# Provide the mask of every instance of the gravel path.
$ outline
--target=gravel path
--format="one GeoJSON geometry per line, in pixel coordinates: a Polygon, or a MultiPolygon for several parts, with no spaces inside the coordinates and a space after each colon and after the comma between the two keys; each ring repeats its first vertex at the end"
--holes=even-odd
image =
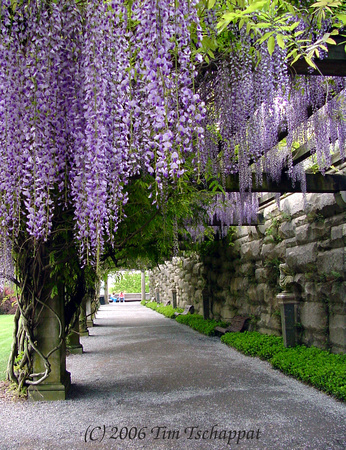
{"type": "Polygon", "coordinates": [[[0,449],[109,449],[239,449],[346,449],[346,405],[272,369],[268,363],[255,358],[246,357],[222,344],[219,339],[206,337],[137,303],[112,304],[101,307],[89,336],[81,339],[84,349],[84,355],[70,355],[67,359],[68,369],[71,373],[72,385],[68,400],[56,402],[11,402],[0,397],[1,424],[0,433],[0,449]]]}

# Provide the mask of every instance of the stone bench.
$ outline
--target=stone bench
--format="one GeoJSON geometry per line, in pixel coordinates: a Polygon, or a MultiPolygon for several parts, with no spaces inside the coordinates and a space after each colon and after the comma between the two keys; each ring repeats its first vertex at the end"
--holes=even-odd
{"type": "Polygon", "coordinates": [[[186,305],[184,311],[181,313],[175,312],[174,315],[177,316],[182,315],[193,314],[194,312],[194,306],[192,305],[186,305]]]}
{"type": "Polygon", "coordinates": [[[250,321],[250,317],[246,316],[236,316],[231,319],[229,326],[225,328],[221,327],[215,327],[215,334],[220,336],[226,334],[224,333],[233,332],[241,332],[247,330],[248,326],[248,322],[250,321]]]}
{"type": "Polygon", "coordinates": [[[134,301],[141,301],[141,293],[126,293],[124,294],[125,302],[134,301]]]}
{"type": "MultiPolygon", "coordinates": [[[[124,301],[126,302],[137,301],[141,301],[141,293],[125,293],[124,296],[124,301]]],[[[115,301],[119,302],[119,294],[118,292],[115,296],[117,300],[115,301]]],[[[109,296],[109,301],[112,302],[112,301],[110,298],[110,294],[109,296]]]]}

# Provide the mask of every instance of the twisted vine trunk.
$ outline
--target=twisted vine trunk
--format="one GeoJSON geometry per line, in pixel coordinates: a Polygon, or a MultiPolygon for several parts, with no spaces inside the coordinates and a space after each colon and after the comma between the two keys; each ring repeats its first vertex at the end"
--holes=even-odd
{"type": "Polygon", "coordinates": [[[34,386],[42,383],[52,374],[52,365],[56,356],[60,353],[59,361],[64,371],[64,339],[65,335],[64,312],[64,299],[62,290],[58,282],[57,276],[50,262],[51,241],[39,242],[23,233],[23,239],[18,238],[14,244],[13,249],[17,273],[17,293],[18,309],[16,313],[12,345],[7,374],[8,379],[16,383],[20,391],[25,386],[34,386]]]}
{"type": "Polygon", "coordinates": [[[20,233],[13,243],[13,254],[16,270],[17,299],[18,307],[14,320],[13,341],[7,371],[7,379],[17,384],[19,391],[28,386],[30,398],[36,399],[64,399],[69,385],[69,375],[66,371],[66,359],[65,338],[68,332],[69,325],[86,292],[86,283],[85,270],[80,267],[77,248],[73,245],[72,228],[66,229],[66,216],[55,222],[55,229],[47,240],[36,240],[25,232],[20,233]]]}

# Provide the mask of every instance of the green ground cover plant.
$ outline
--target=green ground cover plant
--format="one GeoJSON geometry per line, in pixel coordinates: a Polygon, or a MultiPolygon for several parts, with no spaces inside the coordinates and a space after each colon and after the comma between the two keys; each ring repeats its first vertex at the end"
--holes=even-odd
{"type": "Polygon", "coordinates": [[[183,312],[183,309],[179,308],[174,308],[170,305],[164,306],[166,305],[160,304],[155,303],[157,302],[148,302],[144,300],[140,303],[145,306],[146,306],[151,309],[160,313],[169,318],[175,318],[175,312],[179,313],[183,312]]]}
{"type": "Polygon", "coordinates": [[[221,341],[247,355],[256,356],[269,361],[273,367],[280,370],[284,373],[309,384],[346,402],[346,355],[335,354],[313,347],[307,347],[303,345],[290,348],[285,348],[281,337],[262,335],[257,332],[245,332],[243,333],[228,333],[221,337],[221,341]]]}
{"type": "Polygon", "coordinates": [[[217,321],[213,319],[209,319],[207,320],[203,319],[203,316],[196,314],[190,314],[186,315],[181,315],[176,318],[178,322],[189,326],[195,330],[199,332],[208,336],[215,336],[215,327],[219,326],[226,327],[227,325],[225,322],[217,321]]]}
{"type": "Polygon", "coordinates": [[[10,353],[12,341],[13,321],[13,315],[0,315],[0,379],[1,381],[5,380],[5,374],[10,353]]]}
{"type": "Polygon", "coordinates": [[[208,336],[212,336],[216,333],[214,331],[216,326],[220,326],[224,327],[228,325],[224,322],[217,321],[212,319],[206,320],[203,319],[203,316],[196,314],[191,314],[175,316],[175,312],[183,313],[181,312],[185,311],[181,308],[174,308],[170,305],[166,306],[152,302],[142,301],[141,304],[150,308],[170,318],[175,318],[179,323],[187,325],[199,332],[208,336]]]}

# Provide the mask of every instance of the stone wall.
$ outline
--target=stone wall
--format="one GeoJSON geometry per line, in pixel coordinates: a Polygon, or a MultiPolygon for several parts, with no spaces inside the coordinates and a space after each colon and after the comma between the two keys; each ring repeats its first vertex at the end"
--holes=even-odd
{"type": "Polygon", "coordinates": [[[209,298],[210,316],[219,319],[229,319],[238,314],[250,315],[252,328],[264,333],[281,335],[281,325],[280,309],[276,297],[287,279],[299,299],[297,326],[301,343],[330,349],[334,352],[346,352],[346,196],[330,194],[307,194],[305,198],[302,194],[292,194],[281,197],[279,210],[275,201],[263,208],[264,223],[259,225],[238,227],[234,236],[210,244],[202,254],[187,258],[176,258],[160,266],[150,274],[151,297],[156,298],[155,290],[159,289],[161,302],[172,300],[172,288],[177,289],[177,300],[179,305],[194,304],[196,311],[203,314],[202,292],[203,287],[209,298]]]}
{"type": "Polygon", "coordinates": [[[203,274],[204,268],[200,258],[197,253],[187,258],[181,258],[175,257],[170,261],[165,262],[149,272],[150,298],[156,301],[157,297],[157,292],[159,292],[159,300],[163,303],[172,302],[172,290],[176,289],[177,306],[184,307],[189,304],[193,303],[197,312],[202,312],[202,291],[206,283],[203,274]]]}

